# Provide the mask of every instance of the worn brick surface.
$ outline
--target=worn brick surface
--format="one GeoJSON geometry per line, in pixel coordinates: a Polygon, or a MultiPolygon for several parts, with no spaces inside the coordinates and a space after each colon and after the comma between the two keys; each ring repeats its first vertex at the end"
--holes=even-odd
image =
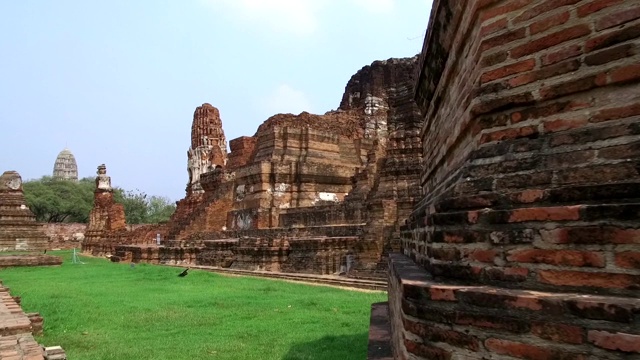
{"type": "Polygon", "coordinates": [[[640,147],[640,106],[640,15],[637,3],[619,0],[472,0],[456,1],[444,0],[435,3],[417,70],[416,100],[423,115],[421,185],[423,196],[402,229],[401,252],[407,257],[392,258],[389,296],[395,358],[455,356],[466,359],[501,358],[549,359],[626,358],[637,354],[638,318],[640,231],[640,147]],[[478,338],[478,349],[439,339],[423,329],[446,328],[478,338]],[[424,271],[424,279],[418,284],[410,280],[416,271],[424,271]]]}
{"type": "MultiPolygon", "coordinates": [[[[41,360],[52,359],[44,348],[36,342],[33,336],[42,334],[43,326],[43,318],[37,313],[33,313],[25,314],[17,302],[15,298],[11,296],[8,289],[0,284],[0,359],[31,360],[41,360]]],[[[61,348],[57,347],[59,349],[56,353],[55,359],[63,360],[67,357],[61,348]]]]}
{"type": "Polygon", "coordinates": [[[36,223],[35,216],[27,206],[22,189],[22,179],[18,173],[14,171],[6,171],[0,177],[0,251],[41,251],[47,249],[49,244],[49,238],[43,233],[42,224],[36,223]]]}

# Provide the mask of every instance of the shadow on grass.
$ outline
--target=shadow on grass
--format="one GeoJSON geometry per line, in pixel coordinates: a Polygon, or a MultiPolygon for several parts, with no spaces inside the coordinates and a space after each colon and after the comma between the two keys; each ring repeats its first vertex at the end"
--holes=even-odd
{"type": "Polygon", "coordinates": [[[367,358],[368,333],[364,332],[356,335],[332,336],[326,336],[317,340],[293,345],[281,360],[318,360],[355,359],[359,360],[367,358]]]}

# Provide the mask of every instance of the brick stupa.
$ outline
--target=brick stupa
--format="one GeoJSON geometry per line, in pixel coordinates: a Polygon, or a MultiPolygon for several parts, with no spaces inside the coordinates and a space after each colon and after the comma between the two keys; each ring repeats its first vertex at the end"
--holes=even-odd
{"type": "Polygon", "coordinates": [[[126,223],[124,209],[123,205],[115,202],[114,197],[114,192],[111,186],[111,178],[106,173],[106,166],[103,164],[98,167],[96,181],[96,188],[94,192],[94,206],[89,215],[89,223],[85,235],[85,240],[83,246],[86,245],[100,247],[102,242],[101,238],[110,236],[126,230],[126,223]]]}
{"type": "Polygon", "coordinates": [[[49,240],[42,230],[42,225],[36,222],[35,216],[26,204],[23,192],[21,176],[15,171],[5,171],[0,178],[0,251],[37,251],[46,249],[49,240]]]}

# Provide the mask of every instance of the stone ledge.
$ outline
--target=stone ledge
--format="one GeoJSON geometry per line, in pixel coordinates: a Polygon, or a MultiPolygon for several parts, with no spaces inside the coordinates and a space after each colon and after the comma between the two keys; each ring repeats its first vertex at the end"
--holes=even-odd
{"type": "Polygon", "coordinates": [[[371,312],[369,332],[368,353],[367,360],[388,360],[393,359],[391,348],[391,328],[389,320],[389,311],[388,302],[373,303],[371,307],[371,312]]]}
{"type": "Polygon", "coordinates": [[[470,359],[479,359],[497,354],[510,355],[523,351],[540,355],[535,358],[551,358],[560,354],[566,354],[566,358],[585,359],[589,353],[598,358],[623,359],[632,354],[639,354],[640,330],[637,325],[640,320],[640,298],[509,289],[492,286],[452,285],[440,283],[433,280],[428,272],[402,254],[389,254],[389,267],[390,318],[393,324],[403,328],[394,330],[393,340],[395,356],[410,355],[429,358],[430,354],[447,357],[453,354],[463,354],[470,359]]]}
{"type": "Polygon", "coordinates": [[[15,360],[65,360],[66,356],[64,350],[58,346],[44,348],[37,343],[33,336],[42,334],[43,320],[41,316],[37,313],[31,313],[25,314],[16,299],[10,295],[9,289],[0,284],[0,359],[15,360]]]}
{"type": "Polygon", "coordinates": [[[61,257],[50,255],[7,255],[5,256],[0,256],[0,268],[19,266],[52,266],[61,265],[63,261],[61,257]]]}

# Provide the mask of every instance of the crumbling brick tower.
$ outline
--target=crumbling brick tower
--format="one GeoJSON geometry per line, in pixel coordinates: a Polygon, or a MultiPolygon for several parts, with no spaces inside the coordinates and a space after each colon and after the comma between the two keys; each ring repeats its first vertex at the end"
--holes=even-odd
{"type": "Polygon", "coordinates": [[[601,0],[436,0],[420,60],[416,99],[424,117],[422,132],[423,162],[421,181],[425,196],[413,212],[403,231],[402,253],[390,256],[389,301],[395,358],[430,359],[637,359],[640,351],[640,1],[601,0]]]}
{"type": "Polygon", "coordinates": [[[85,234],[85,238],[82,245],[82,252],[89,253],[99,256],[108,254],[112,254],[114,244],[118,242],[122,242],[127,229],[124,209],[123,205],[115,202],[114,195],[114,191],[111,185],[111,178],[106,173],[106,166],[102,164],[97,168],[96,187],[94,191],[94,205],[89,215],[89,222],[85,234]]]}
{"type": "Polygon", "coordinates": [[[31,210],[27,207],[23,192],[22,177],[15,171],[6,171],[0,177],[0,252],[5,251],[40,251],[46,249],[50,240],[43,232],[42,225],[36,222],[35,216],[31,210]]]}

